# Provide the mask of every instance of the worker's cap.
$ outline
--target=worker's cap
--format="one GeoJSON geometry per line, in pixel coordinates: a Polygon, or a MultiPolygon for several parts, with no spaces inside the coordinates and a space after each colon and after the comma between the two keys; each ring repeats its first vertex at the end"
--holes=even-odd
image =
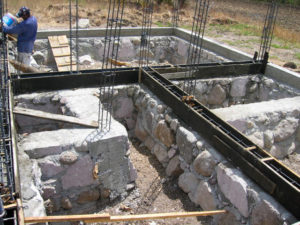
{"type": "Polygon", "coordinates": [[[20,18],[21,17],[26,15],[30,15],[30,9],[24,6],[22,7],[21,7],[19,11],[16,15],[16,17],[20,18]]]}

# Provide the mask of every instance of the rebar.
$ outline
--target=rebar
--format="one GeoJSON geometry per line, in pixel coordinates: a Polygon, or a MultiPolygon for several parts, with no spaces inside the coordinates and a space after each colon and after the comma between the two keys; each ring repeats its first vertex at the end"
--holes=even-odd
{"type": "MultiPolygon", "coordinates": [[[[8,65],[7,38],[3,31],[1,31],[0,57],[0,193],[8,196],[7,200],[10,201],[14,200],[15,185],[14,176],[12,145],[11,138],[12,140],[11,129],[10,107],[9,96],[9,88],[8,65]]],[[[4,0],[0,0],[0,18],[3,18],[5,11],[6,4],[4,0]]],[[[14,219],[6,215],[1,222],[14,219]]],[[[1,26],[3,26],[3,22],[1,19],[1,26]]],[[[6,202],[3,203],[6,204],[6,202]]]]}
{"type": "Polygon", "coordinates": [[[106,28],[104,42],[104,48],[102,64],[102,69],[104,70],[101,75],[101,81],[99,91],[99,109],[98,118],[99,128],[101,132],[109,131],[111,127],[112,115],[112,103],[114,91],[114,84],[116,73],[117,68],[118,54],[120,42],[120,37],[121,29],[123,21],[124,5],[125,0],[110,0],[109,3],[106,28]]]}
{"type": "Polygon", "coordinates": [[[152,23],[153,7],[153,1],[151,0],[144,0],[142,3],[143,11],[141,39],[140,45],[139,62],[139,67],[141,68],[145,66],[149,67],[150,43],[152,23]]]}
{"type": "Polygon", "coordinates": [[[173,28],[177,28],[178,27],[179,15],[179,11],[180,7],[179,2],[181,0],[174,0],[173,3],[173,9],[172,20],[172,24],[173,28]]]}
{"type": "Polygon", "coordinates": [[[264,26],[262,31],[260,47],[258,55],[258,60],[263,60],[265,56],[266,53],[269,53],[272,40],[273,36],[274,29],[278,12],[278,5],[276,1],[272,1],[271,3],[270,1],[268,8],[264,23],[264,26]]]}
{"type": "MultiPolygon", "coordinates": [[[[79,31],[79,4],[78,0],[76,0],[75,3],[75,46],[76,64],[76,71],[78,74],[79,70],[79,53],[78,55],[79,49],[79,45],[78,41],[79,35],[78,29],[79,31]]],[[[72,0],[69,0],[69,33],[70,51],[70,72],[72,75],[73,71],[73,60],[74,62],[73,55],[73,48],[74,50],[73,43],[73,39],[74,37],[72,23],[73,19],[72,10],[73,7],[72,0]]]]}
{"type": "Polygon", "coordinates": [[[194,95],[195,88],[196,84],[196,79],[194,79],[193,75],[194,73],[197,69],[197,64],[199,64],[201,60],[202,54],[203,37],[206,25],[209,6],[209,0],[196,0],[196,3],[194,15],[192,31],[190,38],[189,49],[188,47],[187,65],[189,65],[187,70],[185,73],[185,77],[183,89],[186,92],[190,95],[194,95]]]}

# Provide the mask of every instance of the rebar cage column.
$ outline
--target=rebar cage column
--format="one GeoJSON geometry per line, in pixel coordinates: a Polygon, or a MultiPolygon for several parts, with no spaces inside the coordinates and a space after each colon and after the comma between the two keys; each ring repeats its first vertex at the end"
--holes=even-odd
{"type": "Polygon", "coordinates": [[[104,49],[102,65],[102,69],[104,70],[101,75],[101,81],[99,91],[99,110],[98,119],[99,127],[100,131],[109,131],[111,126],[112,108],[112,104],[114,89],[114,84],[116,73],[119,47],[120,43],[120,36],[123,18],[125,0],[110,0],[109,4],[106,29],[104,41],[104,49]],[[109,70],[109,72],[104,71],[109,70]]]}
{"type": "Polygon", "coordinates": [[[196,84],[196,80],[193,75],[193,74],[197,69],[197,64],[199,64],[201,59],[202,53],[202,49],[204,32],[206,27],[207,18],[209,6],[209,0],[196,0],[195,7],[193,22],[192,32],[190,38],[189,49],[188,47],[187,66],[188,64],[187,70],[185,73],[185,78],[184,83],[183,90],[190,95],[194,95],[194,92],[196,84]]]}

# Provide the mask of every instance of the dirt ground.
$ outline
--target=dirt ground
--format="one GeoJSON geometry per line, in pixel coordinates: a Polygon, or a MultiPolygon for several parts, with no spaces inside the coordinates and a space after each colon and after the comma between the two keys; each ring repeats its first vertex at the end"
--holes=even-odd
{"type": "MultiPolygon", "coordinates": [[[[267,10],[267,4],[261,2],[246,0],[215,0],[210,2],[210,7],[208,24],[205,32],[205,36],[222,43],[250,54],[254,56],[254,52],[259,50],[260,42],[260,32],[267,10]],[[223,20],[226,19],[235,23],[239,24],[243,31],[235,30],[230,29],[230,24],[216,24],[219,26],[215,26],[211,22],[217,19],[223,20]],[[249,34],[249,29],[244,24],[257,27],[259,32],[254,35],[249,34]]],[[[295,7],[291,5],[280,5],[278,14],[276,27],[274,32],[277,38],[273,38],[272,47],[270,53],[270,61],[281,66],[287,62],[293,62],[299,67],[293,71],[300,72],[300,7],[295,7]]],[[[38,1],[37,3],[27,2],[31,8],[34,15],[38,18],[39,24],[39,30],[63,28],[69,28],[69,6],[67,3],[61,4],[65,1],[51,0],[53,1],[38,1]]],[[[79,8],[79,18],[89,18],[91,27],[106,27],[107,9],[108,6],[107,1],[90,1],[81,1],[82,3],[79,8]]],[[[127,26],[132,27],[141,26],[142,18],[142,10],[140,6],[135,3],[138,1],[128,0],[125,5],[123,21],[122,26],[127,26]]],[[[153,21],[153,26],[172,26],[172,6],[164,4],[154,6],[153,21]]],[[[194,11],[193,0],[187,0],[187,4],[178,12],[180,13],[178,25],[191,30],[194,11]]],[[[14,12],[18,10],[19,5],[9,5],[9,11],[14,12]]],[[[73,3],[72,12],[74,16],[76,12],[75,3],[73,3]]],[[[75,21],[73,16],[73,26],[75,21]]]]}
{"type": "MultiPolygon", "coordinates": [[[[177,185],[177,179],[170,179],[166,176],[164,168],[145,146],[141,145],[136,139],[131,139],[130,158],[137,171],[136,187],[122,203],[107,208],[101,212],[108,212],[112,215],[141,214],[155,213],[172,212],[197,211],[201,211],[201,207],[196,207],[189,199],[186,193],[183,192],[177,185]]],[[[154,220],[129,222],[109,223],[107,224],[155,225],[192,225],[199,224],[206,225],[210,224],[212,217],[191,217],[189,218],[183,218],[160,220],[154,220]]]]}

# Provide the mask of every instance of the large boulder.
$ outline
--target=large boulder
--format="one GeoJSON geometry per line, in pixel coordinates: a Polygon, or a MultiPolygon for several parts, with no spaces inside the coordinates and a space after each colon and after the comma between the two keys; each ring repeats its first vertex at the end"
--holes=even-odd
{"type": "Polygon", "coordinates": [[[280,225],[284,223],[280,217],[280,212],[269,202],[265,200],[262,200],[253,208],[251,218],[251,224],[254,225],[280,225]]]}
{"type": "Polygon", "coordinates": [[[179,176],[178,183],[179,186],[184,192],[189,193],[193,191],[197,186],[199,182],[197,178],[193,173],[189,172],[185,172],[179,176]]]}
{"type": "Polygon", "coordinates": [[[246,91],[247,87],[248,79],[247,77],[242,77],[244,78],[240,78],[234,79],[231,85],[230,94],[233,97],[242,97],[246,95],[246,91]]]}
{"type": "Polygon", "coordinates": [[[154,132],[155,137],[161,141],[162,143],[168,147],[171,147],[172,143],[173,145],[174,143],[175,138],[173,133],[164,120],[161,120],[157,125],[154,132]]]}
{"type": "Polygon", "coordinates": [[[218,84],[214,87],[213,87],[209,94],[207,99],[207,103],[211,105],[219,105],[223,103],[225,101],[226,97],[226,92],[222,87],[222,86],[218,84]]]}
{"type": "Polygon", "coordinates": [[[194,134],[183,127],[179,127],[177,130],[176,137],[176,142],[178,146],[180,153],[185,161],[190,164],[192,162],[193,158],[193,148],[197,141],[197,139],[194,134]]]}

